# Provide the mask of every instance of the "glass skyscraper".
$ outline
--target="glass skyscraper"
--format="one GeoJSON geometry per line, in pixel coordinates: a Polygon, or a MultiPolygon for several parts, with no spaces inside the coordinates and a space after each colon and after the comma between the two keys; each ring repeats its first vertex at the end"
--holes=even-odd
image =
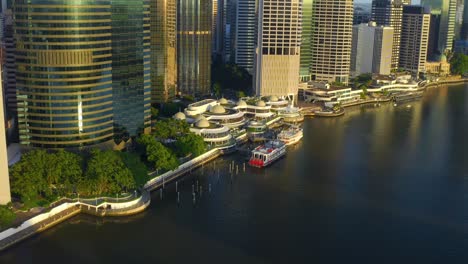
{"type": "Polygon", "coordinates": [[[447,50],[453,50],[453,43],[455,35],[455,23],[457,4],[457,0],[421,0],[421,4],[431,8],[431,13],[436,14],[440,14],[439,34],[438,39],[438,44],[437,49],[439,54],[443,55],[447,50]]]}
{"type": "Polygon", "coordinates": [[[177,74],[177,59],[176,55],[177,41],[177,0],[168,0],[164,1],[156,0],[151,0],[150,4],[151,30],[151,63],[152,103],[162,103],[174,98],[176,94],[177,74]]]}
{"type": "Polygon", "coordinates": [[[30,146],[53,148],[76,147],[101,143],[111,140],[113,136],[112,73],[111,9],[110,0],[17,0],[14,4],[17,74],[18,123],[21,144],[30,146]]]}
{"type": "Polygon", "coordinates": [[[14,34],[16,45],[16,54],[18,117],[20,143],[27,146],[53,148],[71,148],[98,144],[135,135],[139,131],[150,125],[150,70],[149,5],[147,0],[17,0],[14,4],[14,34]]]}
{"type": "Polygon", "coordinates": [[[212,25],[211,21],[212,17],[212,4],[210,0],[178,0],[178,13],[177,17],[178,21],[177,55],[178,61],[178,90],[185,94],[200,95],[204,95],[210,93],[211,77],[211,48],[212,38],[211,33],[212,25]]]}
{"type": "Polygon", "coordinates": [[[302,23],[302,37],[301,44],[300,67],[300,76],[302,81],[308,81],[310,78],[310,72],[312,64],[312,47],[313,25],[314,22],[313,17],[313,0],[303,0],[302,23]]]}
{"type": "Polygon", "coordinates": [[[111,0],[112,10],[112,79],[114,123],[115,138],[117,142],[130,136],[134,136],[143,131],[150,128],[151,88],[150,63],[150,11],[149,0],[111,0]]]}

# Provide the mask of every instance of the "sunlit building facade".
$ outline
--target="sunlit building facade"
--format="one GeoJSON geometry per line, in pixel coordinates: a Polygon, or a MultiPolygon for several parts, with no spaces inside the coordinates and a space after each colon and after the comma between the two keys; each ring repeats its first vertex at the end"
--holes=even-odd
{"type": "Polygon", "coordinates": [[[195,1],[189,0],[178,0],[177,28],[178,27],[177,38],[178,90],[184,94],[201,95],[209,94],[211,86],[211,67],[212,21],[212,4],[210,0],[199,0],[195,1]]]}
{"type": "Polygon", "coordinates": [[[328,0],[314,0],[313,5],[313,14],[314,24],[312,38],[312,58],[311,79],[315,81],[320,81],[335,82],[347,84],[349,80],[352,38],[353,12],[353,0],[332,1],[328,0]]]}
{"type": "Polygon", "coordinates": [[[153,103],[163,103],[175,98],[177,86],[177,0],[168,0],[164,1],[154,0],[150,0],[150,5],[151,55],[151,75],[152,95],[151,99],[153,103]]]}
{"type": "Polygon", "coordinates": [[[254,85],[257,96],[289,96],[293,99],[297,94],[298,90],[300,59],[300,55],[302,16],[302,1],[298,0],[265,0],[259,2],[258,31],[258,36],[255,60],[254,85]]]}
{"type": "Polygon", "coordinates": [[[302,25],[301,55],[300,56],[300,77],[302,81],[306,81],[310,80],[310,72],[312,65],[312,44],[313,22],[314,24],[313,15],[313,0],[303,0],[302,25]]]}
{"type": "Polygon", "coordinates": [[[396,70],[399,64],[400,48],[403,8],[403,6],[411,4],[411,0],[372,0],[372,10],[371,21],[375,22],[380,26],[391,26],[394,30],[394,37],[392,51],[392,62],[391,66],[392,70],[396,70]]]}
{"type": "Polygon", "coordinates": [[[446,51],[450,51],[453,49],[453,45],[455,34],[455,27],[457,7],[457,0],[421,0],[421,5],[431,8],[431,12],[435,14],[440,14],[440,20],[438,36],[437,45],[437,50],[440,55],[443,55],[446,51]]]}
{"type": "Polygon", "coordinates": [[[27,146],[54,148],[78,147],[97,144],[112,140],[113,132],[112,53],[111,1],[81,0],[17,0],[14,5],[16,51],[18,116],[20,143],[27,146]]]}
{"type": "Polygon", "coordinates": [[[112,139],[121,140],[145,130],[150,121],[150,67],[149,2],[145,0],[127,1],[123,0],[19,0],[14,3],[14,35],[16,46],[16,75],[18,120],[20,143],[26,146],[50,148],[74,148],[112,142],[112,139]]]}

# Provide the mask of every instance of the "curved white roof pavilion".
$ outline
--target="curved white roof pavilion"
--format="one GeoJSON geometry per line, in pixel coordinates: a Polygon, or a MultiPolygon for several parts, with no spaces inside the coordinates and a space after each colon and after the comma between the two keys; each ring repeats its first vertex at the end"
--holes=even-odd
{"type": "Polygon", "coordinates": [[[204,141],[211,146],[216,147],[222,149],[230,148],[236,145],[236,141],[231,134],[230,130],[227,126],[216,124],[211,124],[207,127],[205,122],[207,120],[200,120],[196,125],[191,127],[190,130],[194,133],[203,137],[204,141]]]}

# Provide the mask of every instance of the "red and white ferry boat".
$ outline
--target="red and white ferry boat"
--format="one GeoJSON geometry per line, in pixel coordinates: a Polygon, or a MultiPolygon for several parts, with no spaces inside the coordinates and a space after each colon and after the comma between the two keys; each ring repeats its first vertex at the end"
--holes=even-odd
{"type": "Polygon", "coordinates": [[[282,141],[278,140],[268,141],[267,143],[256,148],[252,151],[252,155],[249,161],[249,165],[254,167],[261,168],[266,167],[286,154],[286,145],[282,141]]]}

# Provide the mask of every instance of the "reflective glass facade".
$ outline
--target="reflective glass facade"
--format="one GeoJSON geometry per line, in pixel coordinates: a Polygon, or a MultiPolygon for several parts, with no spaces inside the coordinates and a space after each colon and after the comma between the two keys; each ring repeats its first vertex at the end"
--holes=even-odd
{"type": "Polygon", "coordinates": [[[150,67],[150,23],[149,0],[111,0],[112,6],[111,11],[112,15],[112,76],[115,137],[117,142],[130,136],[134,136],[143,131],[150,126],[150,108],[151,90],[150,67]]]}
{"type": "Polygon", "coordinates": [[[178,12],[177,16],[178,22],[177,56],[178,60],[178,90],[185,94],[204,95],[210,93],[211,77],[211,46],[212,40],[211,31],[212,25],[211,21],[212,17],[212,5],[211,0],[178,0],[178,12]]]}
{"type": "Polygon", "coordinates": [[[112,74],[111,11],[110,1],[106,0],[17,0],[14,4],[17,75],[18,120],[21,144],[30,146],[54,148],[76,147],[101,143],[113,139],[112,74]]]}
{"type": "Polygon", "coordinates": [[[302,81],[308,81],[310,78],[310,71],[312,64],[312,39],[313,29],[312,31],[313,25],[313,0],[303,0],[302,33],[301,47],[300,68],[300,76],[302,81]]]}
{"type": "Polygon", "coordinates": [[[176,94],[177,74],[177,59],[176,55],[177,41],[177,0],[168,0],[164,1],[158,0],[151,0],[150,6],[151,16],[151,69],[152,91],[152,102],[157,103],[166,102],[174,98],[176,94]]]}

